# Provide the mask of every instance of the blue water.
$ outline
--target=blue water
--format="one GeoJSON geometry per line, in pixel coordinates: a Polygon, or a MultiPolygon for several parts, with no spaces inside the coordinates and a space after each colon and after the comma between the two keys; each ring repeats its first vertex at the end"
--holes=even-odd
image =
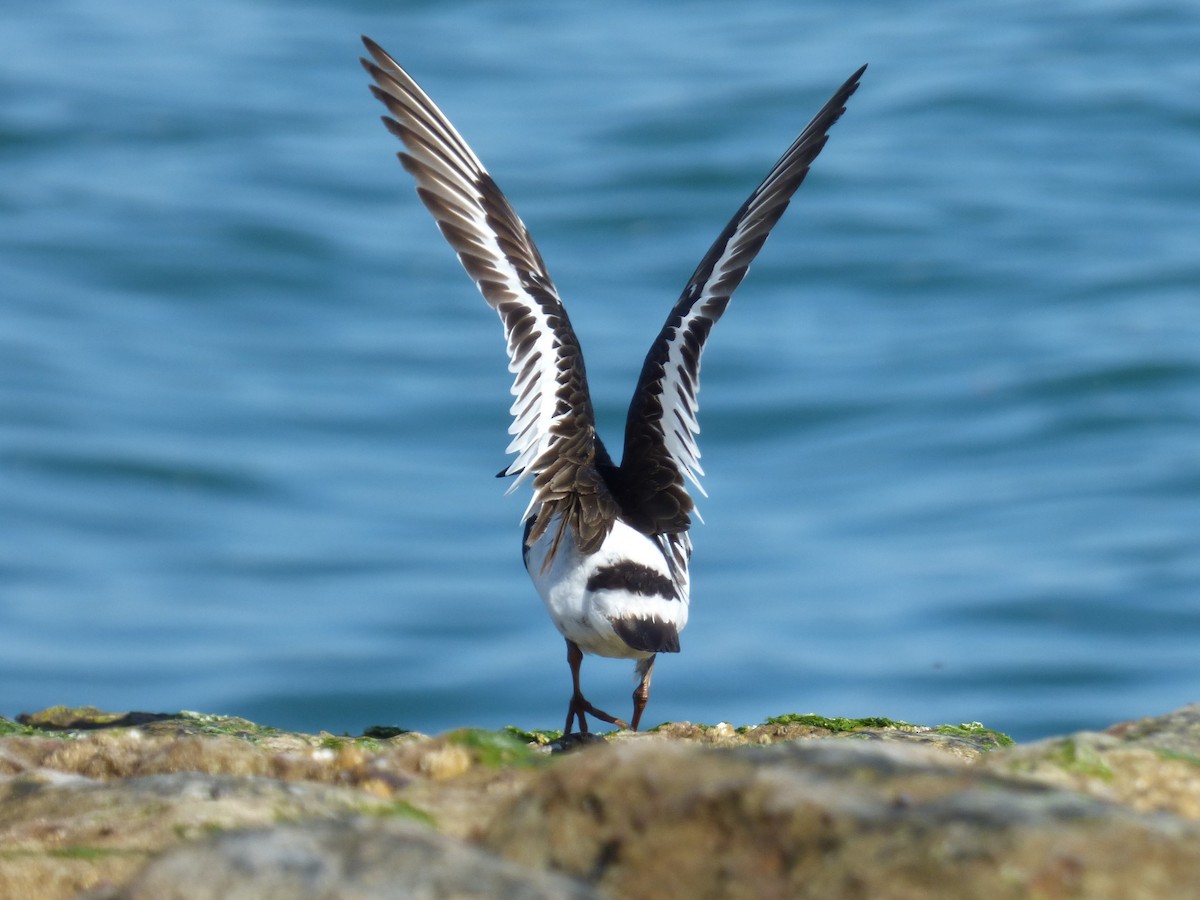
{"type": "MultiPolygon", "coordinates": [[[[464,724],[561,727],[569,688],[563,648],[519,563],[519,518],[527,498],[503,496],[509,378],[499,328],[414,197],[356,62],[360,32],[377,38],[423,83],[476,149],[531,227],[582,336],[602,429],[615,444],[645,347],[707,245],[811,114],[860,63],[872,64],[830,143],[712,337],[704,363],[701,442],[709,492],[695,536],[692,616],[681,655],[660,658],[647,719],[750,723],[786,711],[888,716],[926,723],[979,720],[1025,739],[1167,710],[1200,697],[1200,12],[1191,0],[913,4],[786,2],[573,5],[556,3],[47,2],[8,8],[0,41],[0,715],[66,702],[121,709],[218,711],[294,728],[355,731],[380,722],[433,731],[464,724]]],[[[588,659],[583,682],[592,700],[621,713],[633,686],[629,662],[588,659]]]]}

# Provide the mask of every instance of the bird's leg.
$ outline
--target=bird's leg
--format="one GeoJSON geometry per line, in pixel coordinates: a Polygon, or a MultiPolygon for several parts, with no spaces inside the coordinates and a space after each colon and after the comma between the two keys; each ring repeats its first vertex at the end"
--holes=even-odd
{"type": "Polygon", "coordinates": [[[647,659],[639,661],[637,665],[637,671],[641,678],[638,686],[633,693],[633,714],[631,728],[635,733],[638,729],[641,717],[649,698],[651,677],[656,656],[652,655],[647,659]]]}
{"type": "Polygon", "coordinates": [[[580,670],[583,654],[578,645],[567,639],[567,659],[572,673],[573,692],[564,729],[564,736],[570,733],[573,723],[577,716],[580,733],[587,733],[588,729],[585,713],[614,725],[622,729],[629,727],[625,722],[595,707],[583,696],[580,686],[580,670]]]}

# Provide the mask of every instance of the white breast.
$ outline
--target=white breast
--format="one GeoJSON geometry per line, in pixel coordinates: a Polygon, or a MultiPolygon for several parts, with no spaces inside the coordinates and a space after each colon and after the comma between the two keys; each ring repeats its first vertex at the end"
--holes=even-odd
{"type": "Polygon", "coordinates": [[[688,617],[688,587],[686,571],[673,579],[664,555],[653,540],[618,520],[598,551],[586,556],[580,553],[569,530],[548,566],[545,561],[559,522],[556,518],[526,554],[526,567],[558,631],[586,652],[608,657],[642,659],[651,656],[650,652],[631,648],[613,629],[612,620],[630,617],[663,620],[682,632],[688,617]],[[603,573],[623,564],[648,569],[646,583],[636,591],[620,587],[605,587],[603,573]],[[662,589],[653,588],[661,581],[662,589]]]}

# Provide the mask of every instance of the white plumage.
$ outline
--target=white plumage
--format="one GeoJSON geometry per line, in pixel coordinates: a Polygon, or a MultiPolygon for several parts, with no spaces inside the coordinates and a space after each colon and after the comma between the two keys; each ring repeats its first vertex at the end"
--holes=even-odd
{"type": "Polygon", "coordinates": [[[551,540],[544,536],[527,549],[526,564],[534,584],[559,632],[587,653],[616,658],[644,659],[653,656],[654,652],[631,647],[614,629],[613,622],[628,619],[657,619],[681,633],[689,617],[686,568],[681,569],[682,579],[674,579],[661,549],[650,539],[618,519],[597,553],[581,553],[574,541],[568,537],[546,565],[551,540]],[[636,593],[624,587],[589,588],[588,584],[596,575],[622,563],[632,563],[647,568],[675,587],[676,597],[666,597],[658,593],[636,593]]]}

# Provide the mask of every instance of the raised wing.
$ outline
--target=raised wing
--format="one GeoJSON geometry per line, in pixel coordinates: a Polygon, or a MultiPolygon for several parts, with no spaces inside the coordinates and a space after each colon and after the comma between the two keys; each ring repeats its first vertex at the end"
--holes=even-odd
{"type": "Polygon", "coordinates": [[[646,356],[627,416],[624,451],[620,468],[623,512],[646,534],[678,533],[687,530],[694,504],[686,490],[685,476],[704,494],[698,478],[703,474],[696,442],[700,361],[705,341],[749,267],[828,139],[827,132],[845,110],[845,103],[856,90],[865,65],[850,77],[821,109],[733,217],[698,266],[646,356]]]}
{"type": "MultiPolygon", "coordinates": [[[[532,475],[534,494],[526,513],[541,503],[536,539],[561,500],[578,507],[572,497],[602,494],[612,504],[594,466],[598,444],[584,366],[576,336],[539,253],[520,218],[461,136],[414,80],[380,47],[365,36],[362,41],[373,60],[361,60],[374,82],[370,89],[392,114],[382,118],[387,128],[402,141],[407,151],[398,154],[404,168],[416,178],[418,194],[486,300],[502,319],[514,379],[510,452],[517,456],[502,475],[518,475],[508,492],[532,475]]],[[[606,531],[609,516],[591,504],[585,519],[606,531]]]]}

